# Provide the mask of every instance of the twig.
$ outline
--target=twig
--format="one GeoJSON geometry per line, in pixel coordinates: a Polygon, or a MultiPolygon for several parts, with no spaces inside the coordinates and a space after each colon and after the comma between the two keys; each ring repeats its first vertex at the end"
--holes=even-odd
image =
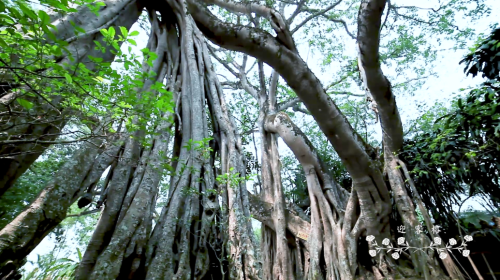
{"type": "Polygon", "coordinates": [[[387,0],[387,5],[388,7],[385,19],[383,23],[380,28],[380,30],[382,30],[384,26],[385,26],[389,15],[391,10],[392,5],[391,4],[390,0],[387,0]]]}
{"type": "Polygon", "coordinates": [[[36,90],[23,78],[15,71],[9,67],[7,63],[2,59],[0,57],[0,62],[1,62],[6,66],[8,67],[11,72],[12,72],[24,83],[36,94],[44,100],[55,109],[58,114],[61,115],[62,113],[58,110],[56,106],[50,102],[47,98],[43,96],[36,90]]]}
{"type": "MultiPolygon", "coordinates": [[[[323,15],[334,8],[342,2],[342,0],[340,1],[338,1],[335,3],[322,10],[318,11],[315,11],[315,13],[306,18],[306,19],[297,25],[291,32],[293,34],[304,25],[311,20],[319,16],[321,16],[323,15]]],[[[307,11],[314,11],[311,9],[304,9],[307,11]]]]}
{"type": "Polygon", "coordinates": [[[77,214],[72,214],[65,216],[68,217],[76,217],[92,214],[98,212],[102,211],[100,210],[102,209],[98,208],[93,210],[87,211],[83,211],[77,214]]]}

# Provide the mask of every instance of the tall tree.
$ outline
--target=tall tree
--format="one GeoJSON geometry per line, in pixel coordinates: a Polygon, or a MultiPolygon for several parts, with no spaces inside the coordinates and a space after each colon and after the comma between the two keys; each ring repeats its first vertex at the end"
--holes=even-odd
{"type": "MultiPolygon", "coordinates": [[[[136,100],[123,106],[102,106],[113,119],[128,107],[133,107],[134,115],[128,116],[122,140],[106,139],[106,146],[96,149],[104,139],[94,138],[66,164],[32,204],[1,231],[0,264],[3,274],[12,276],[24,257],[64,218],[69,207],[80,197],[79,204],[89,203],[97,192],[96,181],[109,166],[107,178],[99,190],[101,197],[97,204],[103,212],[76,273],[78,279],[376,279],[410,276],[445,278],[439,259],[452,279],[462,279],[461,273],[446,254],[387,252],[383,250],[377,254],[377,244],[395,241],[392,210],[395,205],[401,222],[409,228],[419,225],[416,208],[423,214],[428,228],[433,226],[418,193],[398,156],[403,144],[403,129],[391,84],[382,71],[381,64],[401,54],[400,45],[409,44],[410,39],[400,40],[391,54],[381,54],[380,41],[389,16],[419,22],[419,18],[401,11],[420,9],[416,7],[400,7],[383,0],[364,0],[347,14],[357,13],[357,37],[351,33],[349,24],[334,14],[339,1],[317,9],[309,1],[254,3],[212,0],[154,1],[100,1],[95,5],[77,2],[76,9],[65,7],[65,13],[47,19],[42,12],[38,17],[25,6],[20,6],[23,13],[45,24],[52,22],[57,28],[50,36],[48,44],[69,46],[63,55],[52,57],[51,67],[36,69],[15,66],[15,57],[5,62],[7,78],[22,84],[2,83],[3,124],[6,131],[1,148],[14,171],[0,176],[7,189],[58,135],[68,116],[85,119],[85,106],[66,106],[76,95],[39,95],[31,80],[18,75],[18,71],[49,74],[52,68],[63,69],[62,75],[70,85],[79,76],[68,74],[82,60],[86,74],[93,70],[103,72],[115,56],[128,68],[141,62],[128,60],[119,52],[120,44],[128,38],[128,31],[144,8],[149,12],[150,32],[144,59],[133,87],[121,85],[118,75],[110,74],[111,84],[107,103],[121,104],[121,95],[136,100]],[[300,55],[292,34],[317,18],[342,25],[349,37],[357,40],[359,55],[357,65],[374,112],[382,128],[383,158],[356,130],[332,99],[331,94],[353,94],[342,92],[331,93],[330,89],[340,85],[355,72],[352,68],[338,81],[325,88],[300,55]],[[231,86],[243,89],[252,96],[255,108],[251,108],[260,136],[259,192],[250,195],[246,188],[247,162],[243,142],[248,140],[245,132],[241,131],[229,110],[210,53],[239,81],[231,86]],[[284,111],[290,109],[312,116],[350,176],[351,186],[340,186],[309,138],[284,111]],[[299,207],[287,202],[281,176],[277,136],[282,138],[302,166],[311,218],[299,207]],[[160,184],[169,163],[173,172],[167,177],[170,182],[167,201],[157,220],[153,219],[160,184]],[[218,50],[205,41],[205,37],[225,49],[244,53],[241,64],[216,57],[218,50]],[[257,249],[251,225],[251,215],[263,222],[261,250],[257,249]],[[253,86],[247,77],[249,56],[256,58],[258,86],[253,86]],[[225,16],[238,24],[221,21],[208,6],[226,11],[225,16]],[[279,89],[289,90],[291,98],[278,103],[279,89]],[[289,18],[284,18],[287,4],[297,6],[289,18]],[[266,82],[264,63],[274,68],[266,82]],[[32,114],[43,115],[43,121],[32,123],[32,114]],[[57,206],[50,203],[60,194],[65,197],[57,206]],[[73,36],[72,31],[83,32],[76,27],[83,24],[85,33],[73,36]],[[290,30],[294,17],[304,20],[290,30]],[[17,131],[18,124],[29,124],[27,130],[17,131]],[[281,76],[289,87],[278,84],[281,76]],[[14,115],[11,107],[24,113],[14,115]],[[166,158],[171,145],[172,158],[166,158]],[[11,142],[15,135],[22,142],[11,142]],[[172,128],[174,141],[169,145],[172,128]]],[[[411,247],[422,247],[431,240],[426,236],[408,232],[405,237],[411,247]]],[[[456,0],[437,9],[423,28],[435,29],[434,16],[463,4],[456,0]]],[[[101,124],[88,125],[94,131],[101,131],[108,119],[98,115],[101,124]]],[[[457,39],[465,38],[470,31],[458,31],[457,39]]],[[[27,30],[16,31],[10,27],[15,34],[27,34],[27,30]]],[[[430,232],[430,236],[437,244],[438,236],[430,232]]],[[[252,132],[255,124],[246,127],[252,132]]]]}

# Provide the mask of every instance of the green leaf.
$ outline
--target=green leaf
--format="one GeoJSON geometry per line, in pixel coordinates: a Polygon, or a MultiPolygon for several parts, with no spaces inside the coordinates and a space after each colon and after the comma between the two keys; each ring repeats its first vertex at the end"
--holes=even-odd
{"type": "Polygon", "coordinates": [[[48,27],[44,25],[43,27],[42,25],[42,29],[44,32],[51,40],[56,41],[57,39],[54,34],[48,27]]]}
{"type": "Polygon", "coordinates": [[[82,28],[78,26],[74,26],[76,31],[78,31],[80,33],[85,33],[86,32],[85,29],[82,28]]]}
{"type": "Polygon", "coordinates": [[[98,63],[103,61],[103,58],[101,57],[94,57],[90,55],[88,55],[88,58],[93,61],[98,63]]]}
{"type": "Polygon", "coordinates": [[[0,39],[0,46],[1,46],[5,48],[9,48],[9,47],[5,41],[1,38],[0,39]]]}
{"type": "Polygon", "coordinates": [[[14,24],[15,22],[11,17],[5,14],[0,14],[0,19],[5,21],[6,23],[10,24],[14,24]]]}
{"type": "Polygon", "coordinates": [[[42,25],[48,25],[46,24],[50,23],[50,18],[46,12],[42,10],[39,10],[38,13],[40,20],[42,25]]]}
{"type": "Polygon", "coordinates": [[[23,3],[17,2],[18,6],[24,14],[33,20],[36,20],[38,18],[36,14],[29,8],[25,5],[23,3]]]}
{"type": "Polygon", "coordinates": [[[126,37],[128,36],[128,31],[126,27],[120,26],[120,29],[123,36],[126,37]]]}
{"type": "Polygon", "coordinates": [[[69,83],[72,83],[72,77],[67,73],[64,74],[64,75],[66,79],[69,83]]]}
{"type": "Polygon", "coordinates": [[[82,259],[82,255],[80,250],[77,246],[77,250],[79,261],[83,260],[82,259]]]}
{"type": "Polygon", "coordinates": [[[97,76],[94,78],[93,79],[99,82],[103,82],[104,80],[102,77],[98,76],[97,76]]]}
{"type": "Polygon", "coordinates": [[[133,31],[129,34],[129,38],[130,37],[136,36],[140,34],[138,31],[135,30],[133,31]]]}
{"type": "Polygon", "coordinates": [[[111,38],[115,38],[114,37],[116,33],[115,30],[113,26],[111,26],[110,28],[109,26],[108,33],[111,38]]]}
{"type": "Polygon", "coordinates": [[[29,110],[30,109],[33,107],[33,103],[32,103],[29,101],[24,99],[18,98],[16,99],[19,104],[25,108],[29,110]]]}
{"type": "Polygon", "coordinates": [[[127,39],[127,41],[131,44],[135,46],[137,46],[137,44],[135,40],[131,39],[127,39]]]}

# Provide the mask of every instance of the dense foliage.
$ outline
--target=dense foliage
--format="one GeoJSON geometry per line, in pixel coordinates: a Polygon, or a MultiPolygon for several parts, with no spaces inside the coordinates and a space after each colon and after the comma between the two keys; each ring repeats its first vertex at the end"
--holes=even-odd
{"type": "Polygon", "coordinates": [[[416,185],[426,204],[431,211],[436,222],[451,230],[453,235],[457,233],[457,220],[459,216],[453,208],[454,204],[460,206],[468,199],[474,197],[484,197],[489,204],[486,208],[490,215],[497,215],[500,208],[500,92],[498,61],[500,50],[498,43],[498,37],[500,29],[496,29],[486,40],[480,43],[477,49],[463,60],[467,64],[466,73],[476,76],[478,71],[491,80],[471,90],[464,96],[455,100],[451,109],[447,112],[441,112],[438,116],[434,115],[434,122],[430,128],[422,129],[412,137],[406,140],[406,144],[401,154],[413,172],[416,185]]]}

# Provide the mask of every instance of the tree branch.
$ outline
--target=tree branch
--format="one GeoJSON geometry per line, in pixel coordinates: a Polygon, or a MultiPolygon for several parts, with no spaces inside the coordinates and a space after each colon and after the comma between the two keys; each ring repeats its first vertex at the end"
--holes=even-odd
{"type": "MultiPolygon", "coordinates": [[[[216,56],[214,52],[210,46],[208,46],[208,48],[212,56],[237,78],[239,78],[241,89],[243,89],[251,95],[257,100],[258,100],[258,96],[257,89],[251,85],[249,83],[246,77],[245,65],[240,66],[236,62],[232,62],[234,66],[235,67],[240,71],[238,72],[237,72],[230,66],[228,62],[224,61],[217,56],[216,56]]],[[[231,85],[229,86],[233,86],[237,83],[226,82],[221,84],[231,85]]]]}
{"type": "Polygon", "coordinates": [[[380,30],[382,30],[386,24],[387,21],[391,10],[391,4],[390,0],[387,0],[387,5],[388,7],[385,19],[381,27],[380,26],[380,30]]]}
{"type": "Polygon", "coordinates": [[[278,112],[283,111],[289,108],[293,107],[298,104],[298,103],[302,101],[300,99],[296,97],[296,98],[291,99],[284,102],[278,104],[278,108],[277,110],[278,112]]]}
{"type": "Polygon", "coordinates": [[[238,13],[242,13],[247,14],[254,13],[269,20],[271,26],[274,30],[276,32],[278,41],[279,41],[290,50],[296,53],[298,53],[293,40],[292,35],[287,26],[286,22],[281,15],[276,11],[270,8],[260,5],[252,3],[244,4],[237,3],[229,0],[221,1],[223,0],[204,0],[202,1],[208,4],[214,4],[218,6],[226,9],[233,12],[238,13]]]}
{"type": "MultiPolygon", "coordinates": [[[[287,20],[288,25],[292,25],[291,24],[295,18],[298,14],[303,11],[302,8],[307,0],[300,0],[300,1],[297,5],[297,7],[294,12],[287,20]]],[[[292,33],[293,35],[293,32],[292,33]]]]}
{"type": "Polygon", "coordinates": [[[392,152],[396,152],[401,148],[403,140],[403,132],[401,120],[394,96],[391,89],[391,85],[388,80],[384,75],[381,68],[379,50],[381,18],[386,4],[386,0],[366,0],[361,3],[358,19],[358,47],[359,51],[358,64],[361,76],[363,80],[365,88],[369,90],[369,97],[373,98],[374,102],[375,110],[379,115],[383,133],[384,143],[392,152]]]}
{"type": "MultiPolygon", "coordinates": [[[[248,192],[250,211],[253,217],[272,229],[274,230],[274,225],[272,213],[274,209],[272,204],[264,201],[260,199],[255,195],[249,192],[248,192]]],[[[286,209],[285,213],[286,219],[287,229],[296,237],[307,235],[309,234],[311,226],[309,222],[306,221],[297,215],[294,214],[290,209],[286,209]]]]}
{"type": "Polygon", "coordinates": [[[218,57],[215,53],[216,49],[215,51],[211,46],[207,44],[208,48],[209,51],[212,57],[213,57],[220,63],[232,74],[236,77],[238,77],[236,70],[235,70],[225,61],[218,57]]]}
{"type": "Polygon", "coordinates": [[[97,136],[90,136],[73,140],[55,141],[47,141],[35,139],[17,140],[6,140],[0,141],[0,145],[19,144],[31,143],[48,144],[67,144],[79,142],[88,140],[92,138],[99,137],[107,138],[105,137],[108,137],[104,135],[101,135],[97,136]]]}
{"type": "Polygon", "coordinates": [[[312,12],[314,13],[309,16],[303,21],[296,26],[291,32],[292,35],[308,22],[313,19],[323,15],[334,8],[342,2],[342,0],[340,0],[322,10],[315,10],[307,8],[303,10],[307,11],[312,12]]]}
{"type": "Polygon", "coordinates": [[[301,57],[278,38],[260,29],[223,22],[213,15],[200,1],[192,0],[187,0],[188,8],[200,31],[210,40],[216,44],[227,49],[242,52],[261,60],[277,71],[302,101],[313,117],[324,134],[335,149],[354,181],[359,182],[354,186],[359,191],[358,195],[360,202],[362,215],[364,215],[363,224],[367,234],[372,234],[379,237],[387,234],[387,222],[381,222],[381,217],[387,217],[391,211],[390,196],[380,170],[377,165],[373,163],[368,153],[370,147],[354,129],[333,101],[325,92],[323,86],[301,57]]]}

